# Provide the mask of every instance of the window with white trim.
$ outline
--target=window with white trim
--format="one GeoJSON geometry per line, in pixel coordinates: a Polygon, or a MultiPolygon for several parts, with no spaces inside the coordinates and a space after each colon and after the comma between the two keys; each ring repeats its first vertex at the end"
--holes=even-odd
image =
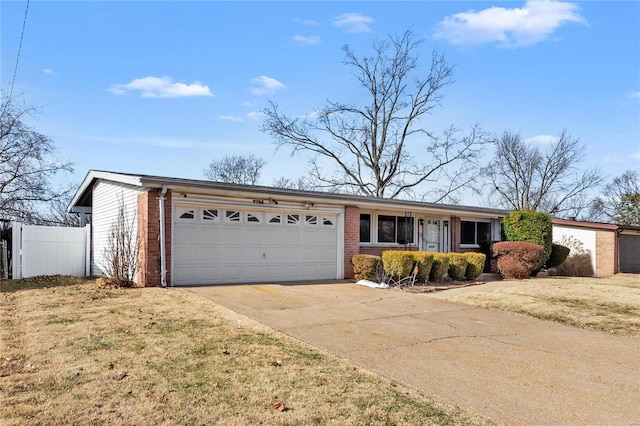
{"type": "Polygon", "coordinates": [[[226,210],[225,213],[225,220],[228,222],[240,222],[241,220],[241,215],[240,211],[230,210],[226,210]]]}
{"type": "Polygon", "coordinates": [[[217,222],[219,221],[218,210],[214,209],[203,209],[202,212],[202,220],[206,222],[217,222]]]}
{"type": "Polygon", "coordinates": [[[305,215],[305,224],[308,225],[318,225],[318,217],[314,215],[305,215]]]}
{"type": "Polygon", "coordinates": [[[326,217],[322,217],[322,225],[325,226],[335,226],[335,222],[334,218],[326,217]]]}
{"type": "Polygon", "coordinates": [[[278,213],[267,213],[267,222],[271,224],[278,224],[282,223],[282,215],[278,213]]]}
{"type": "Polygon", "coordinates": [[[246,219],[247,223],[261,223],[262,221],[262,213],[254,212],[247,212],[246,215],[246,219]]]}
{"type": "Polygon", "coordinates": [[[188,221],[195,220],[195,210],[192,208],[180,208],[177,215],[180,220],[184,220],[188,221]]]}
{"type": "Polygon", "coordinates": [[[370,243],[374,241],[378,243],[387,244],[414,244],[414,217],[410,216],[401,216],[380,214],[362,213],[360,216],[360,243],[370,243]]]}
{"type": "Polygon", "coordinates": [[[299,224],[300,220],[300,215],[296,214],[287,214],[287,219],[286,223],[288,224],[295,225],[299,224]]]}

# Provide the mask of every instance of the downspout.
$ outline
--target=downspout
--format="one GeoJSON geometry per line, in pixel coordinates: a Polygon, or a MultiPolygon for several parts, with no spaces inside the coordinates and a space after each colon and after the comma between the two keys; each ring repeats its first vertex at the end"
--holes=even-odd
{"type": "Polygon", "coordinates": [[[165,218],[165,195],[167,191],[167,186],[163,185],[159,198],[159,202],[160,240],[160,252],[161,274],[161,284],[163,288],[167,287],[166,274],[166,251],[165,218]]]}

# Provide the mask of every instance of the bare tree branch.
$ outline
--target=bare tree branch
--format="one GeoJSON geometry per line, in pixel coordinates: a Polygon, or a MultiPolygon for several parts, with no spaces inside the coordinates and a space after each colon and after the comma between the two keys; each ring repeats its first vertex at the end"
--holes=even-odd
{"type": "Polygon", "coordinates": [[[624,172],[621,176],[615,177],[612,181],[605,185],[601,194],[596,198],[591,206],[590,217],[593,220],[598,220],[609,221],[620,224],[640,226],[640,173],[636,170],[631,169],[624,172]]]}
{"type": "Polygon", "coordinates": [[[442,89],[453,81],[453,67],[448,64],[444,55],[434,50],[428,72],[421,69],[417,54],[422,42],[409,31],[402,35],[373,43],[373,56],[358,57],[347,44],[342,49],[345,54],[344,64],[352,69],[355,80],[369,96],[369,104],[361,106],[340,102],[329,101],[312,116],[298,118],[282,113],[277,104],[271,102],[264,111],[266,118],[261,130],[273,137],[276,148],[290,148],[292,156],[301,151],[313,154],[310,173],[314,180],[325,189],[370,196],[394,198],[412,196],[415,190],[423,184],[437,185],[436,177],[456,177],[455,181],[442,184],[438,200],[473,184],[474,180],[468,178],[479,155],[479,147],[487,142],[487,135],[476,125],[470,135],[457,139],[458,132],[451,128],[440,138],[422,128],[423,120],[442,102],[442,89]],[[327,160],[338,170],[328,174],[319,167],[317,159],[327,160]]]}
{"type": "Polygon", "coordinates": [[[577,216],[580,212],[585,210],[587,202],[586,193],[600,184],[602,180],[600,171],[596,168],[582,171],[576,167],[583,160],[585,147],[579,143],[579,139],[573,139],[566,131],[562,132],[557,142],[553,143],[547,151],[541,152],[539,148],[528,144],[522,140],[519,134],[507,131],[495,144],[495,158],[485,170],[490,181],[496,202],[504,208],[516,210],[535,210],[558,216],[577,216]]]}
{"type": "Polygon", "coordinates": [[[67,194],[68,189],[56,189],[52,184],[53,178],[60,172],[72,172],[72,166],[70,162],[61,162],[55,158],[55,147],[53,141],[48,137],[37,132],[24,121],[35,112],[34,108],[18,105],[15,101],[2,94],[2,105],[0,115],[0,215],[2,219],[18,219],[28,222],[36,222],[42,219],[39,208],[42,203],[54,202],[67,194]]]}
{"type": "Polygon", "coordinates": [[[218,182],[254,185],[258,182],[261,169],[267,163],[263,160],[258,158],[251,154],[247,156],[228,156],[221,159],[212,161],[203,173],[207,179],[218,182]]]}

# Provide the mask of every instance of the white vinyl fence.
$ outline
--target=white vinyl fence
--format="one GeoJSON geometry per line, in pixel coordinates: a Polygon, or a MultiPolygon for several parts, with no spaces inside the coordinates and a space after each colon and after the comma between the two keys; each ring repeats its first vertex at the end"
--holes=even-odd
{"type": "Polygon", "coordinates": [[[61,275],[88,276],[90,272],[90,227],[79,228],[75,227],[60,227],[25,225],[14,221],[12,225],[12,270],[14,279],[45,275],[61,275]]]}

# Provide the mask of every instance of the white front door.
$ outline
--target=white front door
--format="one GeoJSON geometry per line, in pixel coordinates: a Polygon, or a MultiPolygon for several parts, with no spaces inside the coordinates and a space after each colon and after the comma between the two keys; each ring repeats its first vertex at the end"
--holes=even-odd
{"type": "Polygon", "coordinates": [[[425,224],[423,245],[424,251],[435,252],[440,252],[440,225],[441,221],[437,219],[425,219],[424,224],[425,224]]]}

